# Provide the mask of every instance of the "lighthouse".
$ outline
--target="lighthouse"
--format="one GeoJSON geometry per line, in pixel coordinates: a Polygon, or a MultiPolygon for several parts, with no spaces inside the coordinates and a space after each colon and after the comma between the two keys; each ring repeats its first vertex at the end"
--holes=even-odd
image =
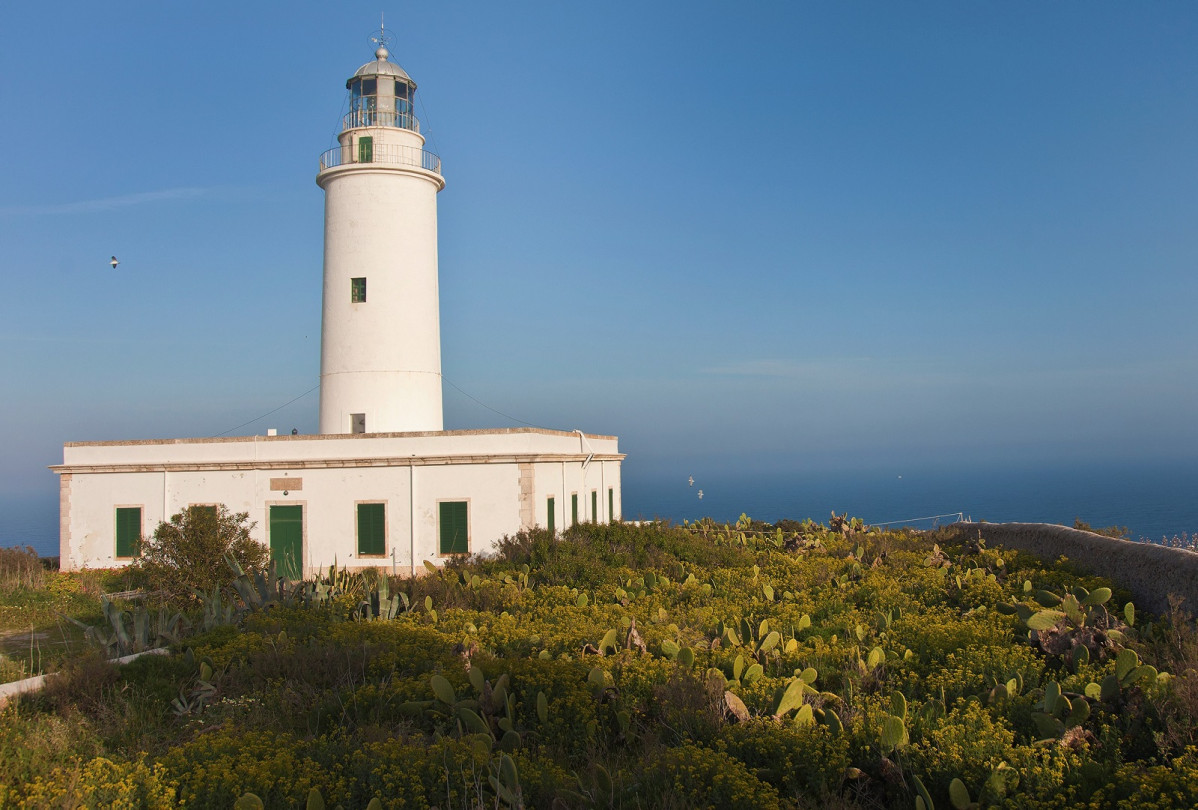
{"type": "Polygon", "coordinates": [[[437,194],[445,186],[438,157],[427,150],[414,109],[416,83],[393,61],[381,39],[373,60],[360,67],[346,82],[350,100],[335,147],[322,154],[316,181],[325,194],[324,258],[319,427],[320,434],[381,433],[443,430],[438,291],[437,194]]]}
{"type": "Polygon", "coordinates": [[[492,550],[499,539],[539,526],[555,533],[577,523],[605,523],[622,519],[621,454],[616,436],[532,426],[447,431],[443,428],[439,322],[437,195],[444,186],[439,157],[427,151],[414,110],[416,83],[390,57],[380,30],[373,58],[347,79],[348,105],[335,146],[321,155],[316,180],[325,200],[319,436],[267,429],[259,435],[66,443],[62,463],[50,468],[60,476],[60,550],[62,570],[128,565],[139,555],[142,539],[183,509],[228,510],[250,515],[250,536],[267,547],[280,572],[291,578],[308,575],[335,563],[356,570],[375,568],[412,575],[464,555],[492,550]]]}

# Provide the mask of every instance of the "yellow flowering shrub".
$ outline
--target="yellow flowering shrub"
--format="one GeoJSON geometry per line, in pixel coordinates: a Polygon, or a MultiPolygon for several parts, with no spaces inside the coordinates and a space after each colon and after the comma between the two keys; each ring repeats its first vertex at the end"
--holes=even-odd
{"type": "MultiPolygon", "coordinates": [[[[995,606],[1031,600],[1035,588],[1108,587],[1097,581],[1014,553],[965,548],[958,542],[910,534],[873,532],[846,536],[800,527],[823,545],[786,552],[744,520],[740,529],[616,525],[579,527],[564,538],[534,532],[506,543],[495,559],[458,561],[448,570],[391,585],[410,597],[411,610],[387,621],[360,621],[348,596],[317,607],[277,607],[192,638],[193,657],[147,658],[109,674],[103,684],[47,691],[0,715],[0,806],[91,806],[172,801],[224,810],[249,790],[271,807],[302,806],[315,786],[330,807],[362,808],[376,797],[385,808],[494,807],[491,782],[506,749],[516,765],[525,806],[725,807],[912,806],[907,774],[919,775],[939,805],[949,806],[948,785],[959,777],[983,807],[1183,806],[1194,801],[1195,755],[1165,740],[1161,711],[1167,686],[1129,685],[1113,697],[1077,697],[1116,670],[1111,656],[1075,665],[1050,659],[1028,641],[1026,624],[995,606]],[[1092,709],[1073,734],[1042,742],[1033,714],[1049,680],[1092,709]],[[809,667],[818,673],[806,701],[835,710],[843,729],[770,716],[797,673],[809,667]],[[1020,782],[1006,797],[983,793],[993,769],[1004,763],[1020,782]],[[508,704],[487,701],[492,686],[477,687],[479,672],[491,686],[506,677],[508,704]],[[751,718],[731,720],[724,689],[740,696],[751,718]],[[179,693],[206,696],[176,717],[168,707],[179,693]],[[214,661],[210,687],[196,684],[201,659],[214,661]],[[594,648],[614,629],[619,649],[598,655],[594,648]],[[736,657],[764,671],[733,679],[736,657]],[[783,636],[770,651],[755,647],[770,630],[783,636]],[[1010,696],[990,691],[1013,677],[1021,684],[1010,696]],[[154,766],[131,752],[165,749],[154,766]],[[624,644],[632,621],[646,648],[624,644]]],[[[1125,636],[1147,665],[1173,669],[1177,645],[1143,614],[1125,636]]],[[[73,600],[78,581],[50,576],[50,587],[73,600]]]]}
{"type": "Polygon", "coordinates": [[[918,679],[929,693],[937,696],[942,688],[947,699],[988,693],[996,684],[1004,683],[1017,675],[1022,677],[1026,689],[1038,684],[1041,678],[1042,664],[1030,646],[1014,644],[991,646],[982,646],[970,644],[962,649],[943,655],[938,666],[925,668],[918,679]]]}
{"type": "Polygon", "coordinates": [[[47,777],[38,778],[29,786],[23,799],[18,806],[32,810],[50,807],[95,810],[168,810],[176,806],[176,791],[166,778],[166,769],[161,765],[148,766],[140,760],[131,763],[96,757],[85,764],[79,763],[57,768],[47,777]]]}
{"type": "Polygon", "coordinates": [[[305,801],[311,787],[326,789],[331,781],[323,768],[303,753],[291,735],[260,731],[243,732],[228,727],[200,736],[167,752],[161,761],[167,776],[177,786],[180,801],[190,808],[208,808],[212,810],[227,810],[244,793],[253,792],[261,798],[267,807],[290,808],[305,801]]]}
{"type": "Polygon", "coordinates": [[[630,774],[628,781],[638,781],[637,798],[648,806],[686,807],[695,810],[735,810],[739,808],[753,808],[757,810],[780,810],[782,803],[777,789],[763,782],[742,762],[726,753],[690,744],[664,749],[650,761],[642,763],[636,774],[630,774]]]}
{"type": "Polygon", "coordinates": [[[725,726],[716,747],[746,764],[761,781],[774,786],[783,796],[791,798],[827,796],[838,789],[850,764],[849,742],[845,735],[835,735],[824,725],[798,725],[788,722],[779,724],[767,719],[725,726]]]}
{"type": "Polygon", "coordinates": [[[66,763],[88,761],[101,753],[102,749],[91,728],[74,720],[53,714],[30,711],[23,704],[11,703],[0,710],[0,808],[16,805],[30,785],[40,778],[49,778],[54,769],[66,763]]]}
{"type": "Polygon", "coordinates": [[[537,756],[533,754],[517,751],[511,755],[516,766],[523,799],[527,808],[553,807],[555,799],[561,796],[563,790],[577,790],[578,782],[574,776],[550,758],[537,756]]]}
{"type": "Polygon", "coordinates": [[[929,790],[942,790],[947,797],[948,784],[955,778],[960,778],[968,784],[980,785],[999,764],[1013,760],[1015,734],[1001,719],[997,719],[977,701],[958,701],[950,710],[947,716],[940,718],[924,731],[922,738],[914,741],[903,753],[913,772],[920,775],[929,790]]]}
{"type": "Polygon", "coordinates": [[[1183,755],[1174,759],[1167,765],[1145,765],[1138,763],[1125,763],[1117,768],[1112,784],[1098,790],[1091,796],[1088,807],[1095,810],[1111,807],[1133,807],[1139,810],[1190,810],[1198,806],[1198,749],[1189,746],[1183,755]]]}

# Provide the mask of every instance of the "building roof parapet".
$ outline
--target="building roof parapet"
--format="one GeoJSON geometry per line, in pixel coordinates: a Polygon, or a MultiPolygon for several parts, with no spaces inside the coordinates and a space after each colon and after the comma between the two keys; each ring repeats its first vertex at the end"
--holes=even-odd
{"type": "MultiPolygon", "coordinates": [[[[258,441],[267,442],[362,440],[377,439],[484,436],[502,436],[526,434],[568,437],[577,437],[579,432],[545,428],[520,427],[516,428],[494,428],[439,431],[421,431],[355,434],[287,434],[274,436],[257,434],[242,436],[204,437],[186,437],[182,438],[65,442],[63,447],[138,446],[190,444],[210,444],[258,441]]],[[[615,440],[619,438],[611,435],[583,433],[587,439],[602,440],[615,440]]]]}

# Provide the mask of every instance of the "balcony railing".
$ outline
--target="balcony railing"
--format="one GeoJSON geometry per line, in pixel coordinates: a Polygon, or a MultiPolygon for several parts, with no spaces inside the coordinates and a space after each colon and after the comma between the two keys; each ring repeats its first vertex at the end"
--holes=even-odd
{"type": "Polygon", "coordinates": [[[420,168],[437,174],[441,174],[441,161],[438,155],[416,147],[392,144],[374,144],[368,149],[364,149],[359,146],[339,146],[326,151],[320,156],[319,171],[348,164],[377,164],[410,166],[420,168]]]}
{"type": "Polygon", "coordinates": [[[417,132],[421,131],[419,121],[411,111],[403,111],[379,109],[361,109],[352,110],[343,117],[343,130],[365,127],[389,127],[405,129],[417,132]]]}

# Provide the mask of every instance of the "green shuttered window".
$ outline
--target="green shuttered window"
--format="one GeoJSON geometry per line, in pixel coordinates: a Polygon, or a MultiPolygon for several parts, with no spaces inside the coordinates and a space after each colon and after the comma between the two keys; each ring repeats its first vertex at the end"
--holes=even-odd
{"type": "Polygon", "coordinates": [[[366,301],[366,277],[356,277],[351,279],[351,303],[362,303],[366,301]]]}
{"type": "Polygon", "coordinates": [[[278,574],[291,579],[297,579],[301,576],[303,567],[303,507],[299,505],[270,505],[269,510],[269,538],[271,559],[276,563],[278,574]]]}
{"type": "Polygon", "coordinates": [[[142,514],[142,507],[117,507],[116,512],[116,558],[132,558],[139,555],[141,534],[142,514]]]}
{"type": "Polygon", "coordinates": [[[592,523],[598,522],[598,495],[597,490],[592,490],[591,496],[591,514],[590,518],[592,523]]]}
{"type": "Polygon", "coordinates": [[[441,502],[439,506],[440,554],[462,554],[469,553],[468,521],[468,503],[464,501],[457,502],[441,502]]]}
{"type": "Polygon", "coordinates": [[[577,493],[571,493],[571,525],[576,525],[578,522],[578,497],[577,493]]]}
{"type": "Polygon", "coordinates": [[[547,528],[551,535],[555,532],[555,498],[550,496],[547,500],[547,528]]]}
{"type": "Polygon", "coordinates": [[[364,136],[359,138],[358,145],[359,150],[358,159],[359,163],[369,163],[373,162],[373,138],[370,136],[364,136]]]}
{"type": "Polygon", "coordinates": [[[614,488],[608,488],[608,521],[613,523],[615,519],[614,502],[614,488]]]}
{"type": "Polygon", "coordinates": [[[363,503],[357,505],[357,547],[359,556],[382,556],[386,553],[385,546],[385,503],[363,503]]]}

